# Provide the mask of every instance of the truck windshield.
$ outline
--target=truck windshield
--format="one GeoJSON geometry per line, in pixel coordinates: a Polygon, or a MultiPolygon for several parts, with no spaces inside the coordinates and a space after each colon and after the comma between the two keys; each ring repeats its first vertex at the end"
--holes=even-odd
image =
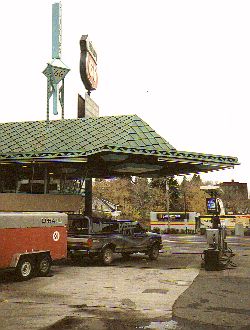
{"type": "Polygon", "coordinates": [[[89,232],[89,223],[88,219],[77,219],[73,220],[73,219],[69,221],[69,230],[68,230],[70,234],[88,234],[89,232]]]}

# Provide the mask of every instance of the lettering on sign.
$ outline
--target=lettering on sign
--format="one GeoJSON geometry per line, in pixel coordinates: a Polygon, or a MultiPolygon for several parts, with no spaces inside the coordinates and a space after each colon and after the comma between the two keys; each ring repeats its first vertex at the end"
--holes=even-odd
{"type": "Polygon", "coordinates": [[[57,218],[43,218],[41,220],[43,225],[44,224],[61,224],[62,222],[62,220],[57,218]]]}
{"type": "Polygon", "coordinates": [[[93,89],[96,89],[97,87],[98,76],[97,75],[97,66],[94,60],[90,54],[90,53],[87,54],[86,65],[86,69],[87,77],[93,89]]]}

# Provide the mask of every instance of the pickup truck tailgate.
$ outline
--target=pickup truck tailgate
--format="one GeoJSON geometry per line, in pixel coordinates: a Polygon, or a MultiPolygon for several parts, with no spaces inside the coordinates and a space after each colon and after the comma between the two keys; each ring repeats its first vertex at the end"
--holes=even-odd
{"type": "Polygon", "coordinates": [[[88,248],[91,246],[91,239],[88,237],[68,237],[67,239],[67,243],[68,249],[75,248],[77,249],[88,248]]]}

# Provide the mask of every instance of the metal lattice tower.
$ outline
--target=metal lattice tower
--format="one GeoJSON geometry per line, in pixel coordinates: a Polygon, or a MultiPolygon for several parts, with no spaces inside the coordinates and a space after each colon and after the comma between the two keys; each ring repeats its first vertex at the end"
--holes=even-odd
{"type": "Polygon", "coordinates": [[[53,95],[53,114],[56,115],[58,114],[58,99],[60,103],[61,107],[62,120],[64,117],[64,79],[67,74],[70,70],[61,60],[61,55],[62,33],[62,8],[61,3],[54,3],[52,6],[52,61],[48,63],[43,73],[47,78],[47,121],[49,121],[49,116],[50,112],[49,101],[51,96],[53,95]]]}

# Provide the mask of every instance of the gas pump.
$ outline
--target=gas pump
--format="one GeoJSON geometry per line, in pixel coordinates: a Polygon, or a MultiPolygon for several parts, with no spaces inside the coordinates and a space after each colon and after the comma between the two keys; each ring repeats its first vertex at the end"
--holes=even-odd
{"type": "Polygon", "coordinates": [[[220,215],[224,215],[225,211],[222,200],[219,197],[220,186],[201,186],[200,189],[204,190],[211,196],[206,199],[207,209],[208,214],[212,214],[212,228],[206,229],[206,235],[208,247],[203,253],[204,257],[204,264],[205,270],[216,270],[225,269],[228,265],[235,267],[236,265],[232,263],[231,259],[234,255],[231,249],[227,246],[226,237],[226,227],[221,225],[220,220],[220,215]]]}

